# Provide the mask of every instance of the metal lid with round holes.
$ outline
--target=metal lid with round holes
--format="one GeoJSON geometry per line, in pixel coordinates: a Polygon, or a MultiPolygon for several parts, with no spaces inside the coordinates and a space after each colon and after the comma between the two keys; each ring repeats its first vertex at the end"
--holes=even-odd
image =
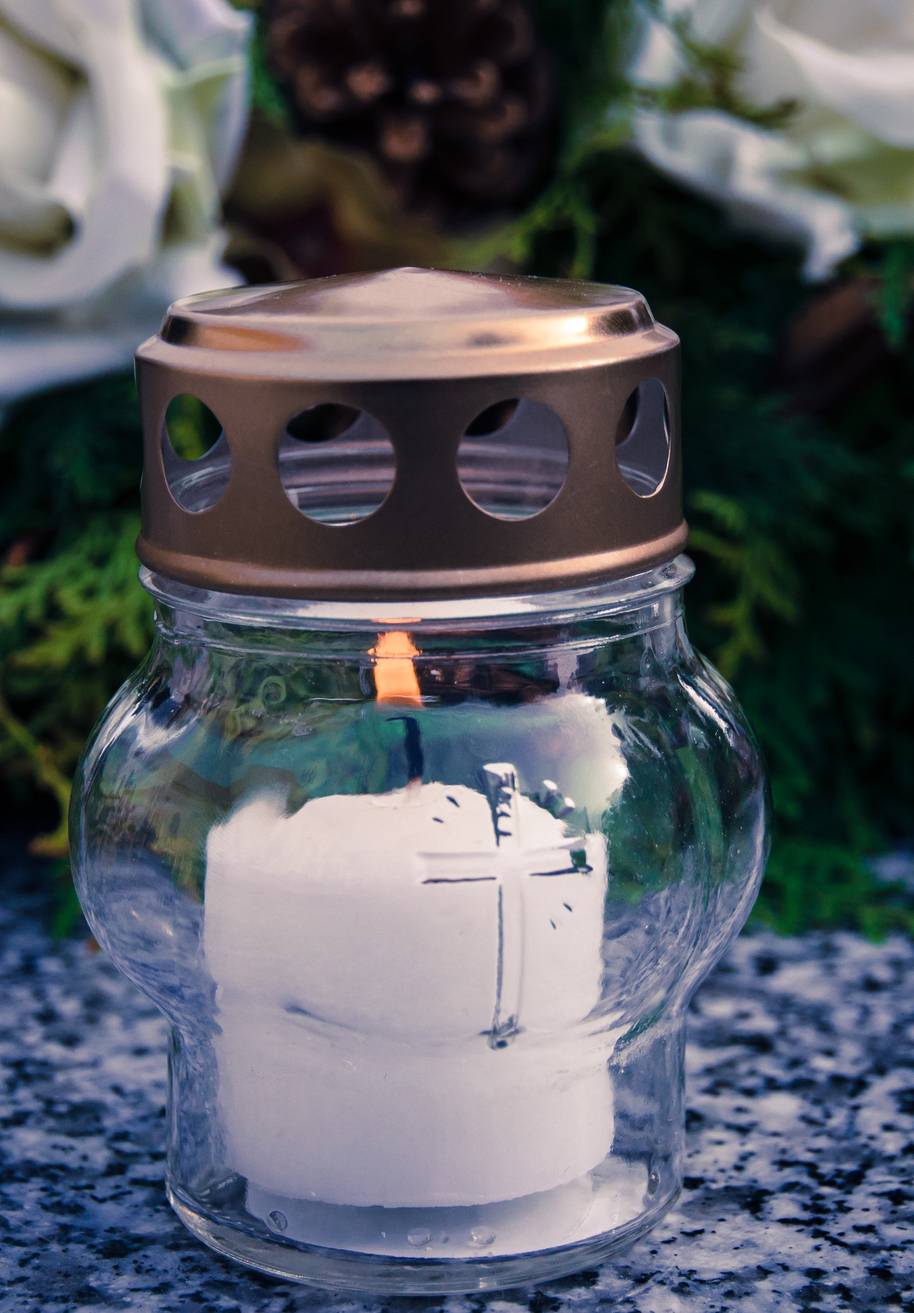
{"type": "Polygon", "coordinates": [[[274,286],[240,288],[189,297],[171,306],[159,334],[138,348],[137,366],[144,426],[143,524],[137,553],[148,568],[183,582],[226,592],[305,598],[414,599],[540,591],[634,574],[676,556],[686,541],[681,505],[678,338],[654,320],[642,295],[629,289],[591,283],[408,269],[274,286]],[[217,440],[196,460],[177,453],[181,400],[189,397],[210,411],[217,440]]]}

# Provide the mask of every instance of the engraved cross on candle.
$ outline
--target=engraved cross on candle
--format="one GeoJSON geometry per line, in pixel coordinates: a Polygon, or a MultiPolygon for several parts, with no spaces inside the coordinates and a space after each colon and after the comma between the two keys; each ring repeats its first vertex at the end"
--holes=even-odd
{"type": "MultiPolygon", "coordinates": [[[[496,854],[481,852],[436,852],[419,854],[427,873],[423,885],[450,885],[489,882],[497,883],[497,933],[495,994],[491,1026],[484,1033],[491,1048],[504,1049],[519,1030],[525,966],[525,919],[527,904],[525,892],[527,879],[590,874],[591,867],[574,859],[579,840],[572,837],[553,847],[525,846],[520,833],[518,801],[520,797],[516,768],[510,763],[486,763],[480,776],[489,802],[496,845],[496,854]]],[[[456,798],[449,801],[459,807],[456,798]]]]}

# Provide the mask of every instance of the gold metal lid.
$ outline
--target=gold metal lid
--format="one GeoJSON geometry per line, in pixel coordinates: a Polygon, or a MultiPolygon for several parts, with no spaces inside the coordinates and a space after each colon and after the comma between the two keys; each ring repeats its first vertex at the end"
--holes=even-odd
{"type": "Polygon", "coordinates": [[[549,589],[631,574],[673,557],[686,541],[680,494],[678,338],[655,322],[643,297],[630,289],[546,279],[402,269],[277,286],[240,288],[188,297],[170,307],[160,334],[138,348],[137,367],[144,421],[143,529],[137,548],[144,565],[180,581],[224,591],[308,598],[429,598],[549,589]],[[197,462],[179,459],[169,439],[169,404],[188,393],[210,408],[224,432],[217,444],[197,462]]]}
{"type": "Polygon", "coordinates": [[[262,377],[378,381],[549,372],[663,351],[676,342],[674,334],[655,323],[643,296],[630,289],[585,282],[403,268],[365,275],[340,275],[285,285],[241,288],[189,297],[171,306],[159,337],[141,347],[141,357],[193,366],[208,374],[240,369],[262,377]]]}

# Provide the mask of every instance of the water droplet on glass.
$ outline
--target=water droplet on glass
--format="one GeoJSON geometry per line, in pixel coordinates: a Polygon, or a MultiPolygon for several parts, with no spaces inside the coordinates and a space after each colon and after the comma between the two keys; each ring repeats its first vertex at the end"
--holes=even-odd
{"type": "Polygon", "coordinates": [[[288,1227],[288,1220],[285,1214],[278,1210],[272,1210],[268,1216],[268,1220],[272,1228],[283,1233],[288,1227]]]}
{"type": "Polygon", "coordinates": [[[468,1244],[480,1248],[484,1248],[490,1246],[495,1240],[495,1233],[489,1229],[484,1227],[477,1227],[470,1230],[468,1238],[468,1244]]]}
{"type": "Polygon", "coordinates": [[[425,1229],[415,1229],[407,1232],[407,1240],[409,1244],[418,1247],[426,1245],[431,1241],[431,1235],[429,1231],[425,1229]]]}

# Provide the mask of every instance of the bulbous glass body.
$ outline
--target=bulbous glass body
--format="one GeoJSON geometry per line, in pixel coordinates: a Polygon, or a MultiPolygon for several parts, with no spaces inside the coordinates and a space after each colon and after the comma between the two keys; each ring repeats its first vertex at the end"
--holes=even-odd
{"type": "Polygon", "coordinates": [[[271,1273],[337,1288],[405,1293],[489,1289],[558,1275],[590,1264],[644,1232],[669,1207],[682,1182],[684,1012],[691,993],[748,915],[765,858],[765,790],[758,752],[729,689],[688,643],[680,597],[691,568],[683,558],[647,574],[598,588],[520,598],[379,607],[228,597],[145,576],[157,604],[157,637],[147,661],[114,698],[86,752],[74,800],[72,845],[78,893],[99,944],[166,1014],[171,1026],[167,1188],[172,1205],[191,1230],[214,1248],[271,1273]]]}

